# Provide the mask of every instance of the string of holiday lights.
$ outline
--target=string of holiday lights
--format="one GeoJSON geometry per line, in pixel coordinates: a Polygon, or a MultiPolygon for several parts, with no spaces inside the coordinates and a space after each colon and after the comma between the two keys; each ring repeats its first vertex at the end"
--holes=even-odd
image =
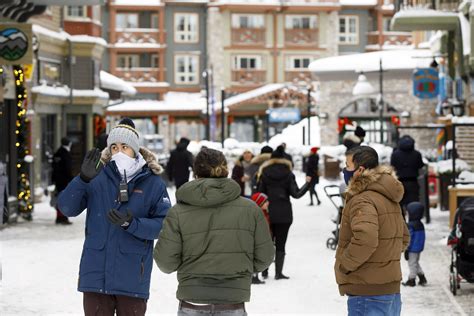
{"type": "Polygon", "coordinates": [[[28,119],[26,116],[26,110],[27,92],[24,83],[24,73],[21,66],[14,66],[13,69],[15,80],[17,107],[16,132],[17,140],[15,145],[17,149],[17,169],[20,179],[18,182],[18,208],[21,216],[27,220],[31,220],[31,215],[33,208],[31,192],[29,180],[29,167],[25,160],[25,156],[29,155],[28,132],[28,119]]]}

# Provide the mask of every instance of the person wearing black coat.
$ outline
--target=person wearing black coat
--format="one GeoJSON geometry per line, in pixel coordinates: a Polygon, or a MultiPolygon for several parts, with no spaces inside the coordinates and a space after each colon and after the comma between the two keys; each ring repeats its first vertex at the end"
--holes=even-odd
{"type": "MultiPolygon", "coordinates": [[[[61,146],[56,152],[53,157],[53,164],[52,181],[55,186],[55,190],[53,199],[59,195],[59,193],[65,189],[69,183],[74,177],[72,174],[72,157],[70,152],[71,150],[72,142],[67,138],[65,137],[61,139],[61,146]]],[[[56,212],[56,224],[62,224],[67,225],[72,224],[69,220],[59,209],[55,204],[56,212]]]]}
{"type": "Polygon", "coordinates": [[[171,150],[170,158],[166,167],[167,174],[170,181],[174,181],[176,188],[177,189],[189,181],[190,169],[193,165],[193,155],[187,150],[190,140],[185,137],[181,138],[176,147],[172,152],[171,150]]]}
{"type": "Polygon", "coordinates": [[[424,167],[422,157],[419,151],[415,150],[415,142],[413,138],[407,135],[401,137],[398,143],[398,148],[394,150],[391,156],[391,164],[394,168],[400,181],[402,182],[404,189],[404,195],[402,200],[400,203],[404,210],[408,204],[412,202],[419,201],[419,187],[417,178],[420,169],[424,167]]]}
{"type": "Polygon", "coordinates": [[[272,153],[271,158],[262,165],[259,170],[259,186],[258,191],[267,195],[270,203],[269,210],[271,228],[276,248],[275,267],[275,279],[289,279],[282,272],[285,255],[285,246],[289,230],[293,220],[292,203],[291,205],[290,196],[294,198],[299,198],[303,196],[310,187],[311,178],[307,177],[307,182],[299,189],[292,171],[292,165],[290,161],[284,158],[284,147],[278,146],[276,150],[272,153]]]}
{"type": "Polygon", "coordinates": [[[319,156],[316,152],[320,149],[317,147],[312,147],[310,150],[310,154],[308,158],[307,157],[306,170],[306,176],[311,177],[313,181],[311,181],[311,184],[309,189],[310,195],[310,206],[313,206],[313,196],[314,194],[317,200],[317,205],[320,205],[321,203],[316,190],[315,187],[317,186],[315,185],[319,183],[319,173],[318,169],[319,161],[319,156]]]}

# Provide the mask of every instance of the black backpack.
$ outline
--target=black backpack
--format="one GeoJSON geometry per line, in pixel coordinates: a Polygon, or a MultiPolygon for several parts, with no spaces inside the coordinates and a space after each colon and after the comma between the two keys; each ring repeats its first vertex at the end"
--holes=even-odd
{"type": "Polygon", "coordinates": [[[470,197],[463,201],[459,207],[458,211],[460,216],[461,230],[462,235],[460,240],[461,246],[465,253],[471,256],[474,256],[474,197],[470,197]]]}

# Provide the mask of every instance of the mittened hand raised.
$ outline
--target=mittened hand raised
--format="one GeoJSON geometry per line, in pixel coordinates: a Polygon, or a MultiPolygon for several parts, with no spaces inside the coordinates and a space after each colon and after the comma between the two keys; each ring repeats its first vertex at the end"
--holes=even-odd
{"type": "Polygon", "coordinates": [[[112,224],[120,226],[126,229],[130,224],[133,220],[133,215],[128,209],[127,214],[122,213],[115,209],[111,209],[107,214],[108,219],[112,224]]]}
{"type": "Polygon", "coordinates": [[[81,166],[81,170],[80,175],[81,179],[85,182],[89,182],[95,177],[99,174],[103,167],[103,165],[100,159],[101,157],[101,153],[99,149],[96,148],[89,151],[86,155],[81,166]]]}

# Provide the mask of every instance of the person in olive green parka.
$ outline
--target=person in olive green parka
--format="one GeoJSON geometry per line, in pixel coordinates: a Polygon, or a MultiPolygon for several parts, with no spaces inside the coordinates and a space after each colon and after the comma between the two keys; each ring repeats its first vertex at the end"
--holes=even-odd
{"type": "Polygon", "coordinates": [[[166,273],[177,271],[178,284],[177,297],[180,301],[180,308],[202,310],[208,307],[233,310],[242,306],[245,316],[244,302],[250,301],[250,290],[252,274],[266,269],[274,259],[274,248],[268,226],[262,212],[254,202],[240,196],[241,188],[234,180],[227,178],[228,172],[226,159],[220,151],[204,148],[197,156],[194,163],[194,168],[196,179],[183,185],[176,193],[177,204],[170,209],[165,220],[154,251],[154,259],[160,270],[166,273]],[[193,305],[192,303],[209,305],[193,305]]]}

